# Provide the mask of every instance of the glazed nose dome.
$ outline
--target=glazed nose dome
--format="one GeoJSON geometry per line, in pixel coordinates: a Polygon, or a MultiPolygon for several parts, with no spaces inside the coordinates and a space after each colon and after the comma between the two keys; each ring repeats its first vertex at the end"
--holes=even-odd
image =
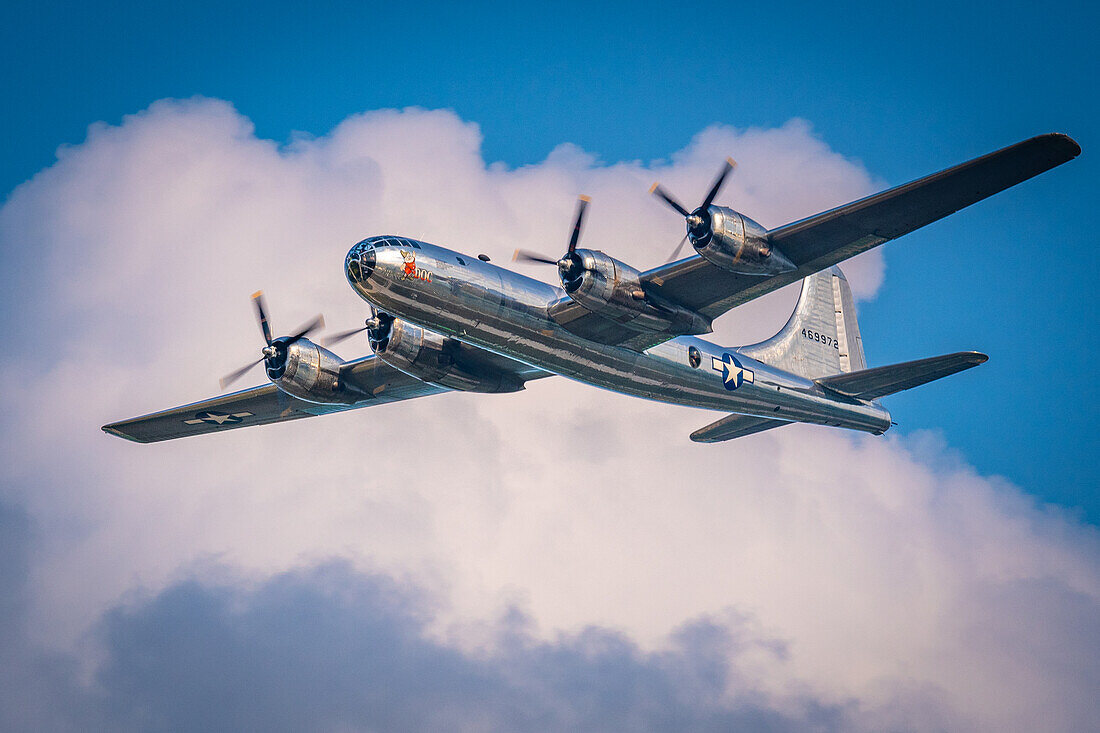
{"type": "Polygon", "coordinates": [[[352,285],[363,282],[369,278],[373,272],[376,262],[373,240],[364,240],[355,245],[348,253],[345,263],[345,274],[348,280],[352,285]]]}

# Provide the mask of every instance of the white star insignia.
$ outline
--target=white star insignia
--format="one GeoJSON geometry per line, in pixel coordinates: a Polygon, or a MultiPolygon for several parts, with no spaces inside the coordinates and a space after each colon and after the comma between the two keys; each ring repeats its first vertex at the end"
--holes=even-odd
{"type": "Polygon", "coordinates": [[[241,422],[244,417],[252,416],[253,413],[247,412],[240,412],[231,414],[227,414],[210,412],[198,413],[194,419],[182,420],[186,424],[192,425],[207,424],[213,424],[222,425],[228,422],[233,423],[241,422]]]}
{"type": "Polygon", "coordinates": [[[725,354],[722,358],[712,357],[712,370],[722,372],[724,385],[728,386],[733,385],[733,390],[745,382],[754,383],[754,371],[745,369],[737,364],[731,355],[725,354]]]}

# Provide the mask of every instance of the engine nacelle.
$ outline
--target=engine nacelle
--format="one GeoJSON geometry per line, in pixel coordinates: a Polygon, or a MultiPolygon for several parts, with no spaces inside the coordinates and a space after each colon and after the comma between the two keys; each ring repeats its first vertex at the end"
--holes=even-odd
{"type": "Polygon", "coordinates": [[[469,354],[473,348],[457,340],[386,314],[378,314],[383,327],[367,331],[371,346],[377,357],[403,372],[424,381],[461,391],[492,393],[514,392],[523,389],[523,382],[516,375],[475,366],[471,363],[478,360],[469,354]]]}
{"type": "Polygon", "coordinates": [[[795,270],[796,266],[781,252],[771,246],[767,236],[767,230],[758,223],[734,210],[712,205],[704,214],[701,209],[694,215],[710,217],[710,227],[703,225],[690,232],[691,243],[699,255],[721,269],[741,274],[760,275],[775,275],[795,270]]]}
{"type": "Polygon", "coordinates": [[[599,251],[578,249],[564,259],[565,267],[559,266],[563,285],[568,295],[584,308],[638,331],[669,332],[679,335],[710,333],[712,329],[710,322],[698,313],[659,298],[643,290],[639,271],[599,251]]]}
{"type": "MultiPolygon", "coordinates": [[[[317,403],[352,403],[363,396],[347,388],[340,379],[340,369],[344,362],[339,357],[305,338],[301,338],[279,349],[281,358],[268,363],[267,370],[268,377],[279,389],[302,400],[317,403]]],[[[278,338],[273,344],[279,346],[278,338]]]]}

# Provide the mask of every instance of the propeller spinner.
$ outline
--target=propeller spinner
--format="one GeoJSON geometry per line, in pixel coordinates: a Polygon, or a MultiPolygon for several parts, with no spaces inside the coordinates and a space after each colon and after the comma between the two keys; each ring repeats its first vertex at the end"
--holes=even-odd
{"type": "Polygon", "coordinates": [[[730,172],[736,167],[736,163],[731,158],[727,158],[723,167],[713,182],[702,204],[692,212],[688,211],[681,203],[659,184],[655,182],[649,191],[660,198],[675,211],[685,218],[687,226],[687,233],[674,250],[668,262],[675,260],[690,237],[693,243],[705,244],[712,235],[712,218],[708,209],[715,199],[730,172]]]}
{"type": "Polygon", "coordinates": [[[220,381],[220,385],[223,390],[259,364],[266,361],[267,370],[277,372],[285,366],[288,347],[313,332],[324,327],[324,319],[320,314],[299,329],[291,336],[273,338],[262,291],[257,291],[251,297],[265,343],[260,358],[223,377],[220,381]]]}
{"type": "Polygon", "coordinates": [[[554,259],[533,251],[522,249],[516,249],[513,256],[512,261],[542,264],[556,264],[563,283],[570,283],[583,275],[583,264],[576,252],[587,207],[591,199],[583,195],[578,198],[572,231],[566,253],[559,259],[554,259]]]}
{"type": "Polygon", "coordinates": [[[327,348],[343,341],[363,331],[367,331],[372,344],[378,341],[383,337],[383,333],[393,321],[392,317],[387,314],[378,312],[373,305],[368,305],[371,315],[365,322],[364,326],[340,332],[322,339],[321,345],[327,348]]]}

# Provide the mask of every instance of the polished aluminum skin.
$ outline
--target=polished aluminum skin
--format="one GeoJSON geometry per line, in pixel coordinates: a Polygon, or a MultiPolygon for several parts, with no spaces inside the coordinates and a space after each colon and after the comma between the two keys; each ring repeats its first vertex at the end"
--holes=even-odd
{"type": "Polygon", "coordinates": [[[456,390],[489,393],[514,392],[523,389],[523,381],[512,374],[492,369],[478,369],[463,358],[464,343],[402,319],[387,318],[377,330],[368,332],[372,350],[379,359],[407,374],[423,381],[456,390]]]}
{"type": "Polygon", "coordinates": [[[879,404],[838,400],[808,378],[770,366],[738,351],[690,335],[673,338],[642,353],[620,346],[595,343],[568,331],[548,316],[549,307],[567,295],[566,291],[492,264],[426,242],[384,236],[365,239],[350,249],[344,269],[350,284],[363,299],[386,312],[461,341],[584,383],[623,393],[669,403],[779,419],[845,427],[880,434],[891,426],[890,414],[879,404]],[[692,367],[689,357],[691,347],[700,352],[700,367],[692,367]],[[735,360],[728,369],[714,365],[735,360]],[[409,253],[414,253],[414,265],[410,271],[409,253]]]}
{"type": "Polygon", "coordinates": [[[556,265],[563,287],[556,287],[491,264],[485,256],[472,257],[411,238],[374,236],[354,245],[345,259],[345,277],[373,311],[363,326],[313,342],[305,336],[324,327],[321,315],[287,336],[274,336],[261,292],[251,296],[265,345],[259,358],[223,378],[222,389],[263,362],[269,383],[102,426],[105,432],[136,442],[149,443],[402,401],[449,391],[512,392],[530,380],[559,375],[633,396],[731,413],[691,433],[692,441],[720,442],[801,421],[881,434],[891,427],[890,415],[876,400],[982,364],[988,358],[979,352],[962,352],[867,368],[850,289],[837,264],[1076,158],[1081,146],[1064,134],[1050,133],[1025,140],[913,181],[771,230],[714,201],[736,164],[728,158],[697,207],[691,211],[658,183],[650,191],[685,221],[687,232],[667,263],[642,273],[603,251],[578,248],[588,197],[580,197],[566,253],[558,258],[517,249],[516,257],[533,264],[556,265]],[[711,321],[733,308],[800,280],[803,288],[793,314],[780,333],[762,343],[728,349],[698,337],[711,331],[711,321]],[[365,331],[375,354],[346,362],[326,348],[365,331]],[[678,261],[677,256],[689,240],[696,254],[678,261]]]}
{"type": "Polygon", "coordinates": [[[638,270],[597,250],[577,249],[573,256],[576,260],[576,275],[571,278],[567,273],[563,277],[563,285],[568,296],[592,313],[608,318],[630,329],[642,332],[689,334],[709,333],[712,329],[709,321],[697,313],[681,306],[658,298],[644,290],[638,270]]]}
{"type": "Polygon", "coordinates": [[[277,376],[269,375],[275,385],[285,392],[301,399],[321,403],[350,404],[362,399],[362,395],[348,388],[341,382],[340,372],[345,360],[304,338],[286,347],[285,367],[281,368],[277,376]]]}
{"type": "Polygon", "coordinates": [[[745,274],[768,276],[794,271],[796,267],[786,256],[769,242],[766,229],[750,218],[730,208],[712,205],[706,212],[699,212],[696,216],[709,217],[710,226],[703,229],[702,234],[697,234],[689,219],[688,226],[688,235],[695,250],[699,255],[718,267],[727,271],[745,274]]]}

